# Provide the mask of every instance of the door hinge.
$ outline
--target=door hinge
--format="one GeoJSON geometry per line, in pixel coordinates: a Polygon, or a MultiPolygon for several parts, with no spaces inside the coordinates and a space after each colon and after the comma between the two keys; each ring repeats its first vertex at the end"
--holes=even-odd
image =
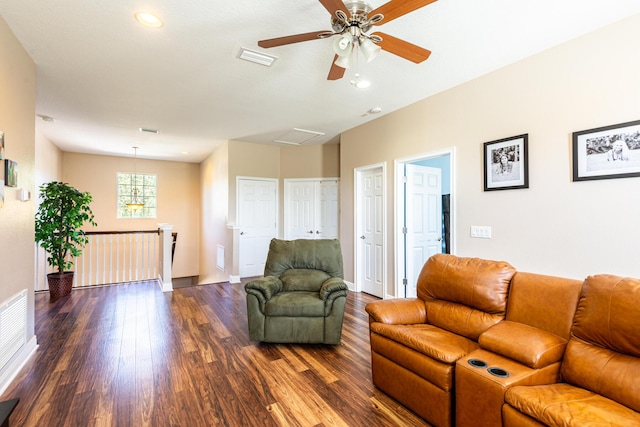
{"type": "Polygon", "coordinates": [[[406,184],[408,180],[407,176],[406,175],[402,177],[402,182],[406,184]]]}
{"type": "Polygon", "coordinates": [[[403,227],[402,229],[402,233],[405,234],[409,233],[408,232],[407,227],[403,227]]]}
{"type": "Polygon", "coordinates": [[[408,286],[408,282],[407,278],[403,278],[402,281],[403,286],[408,286]]]}

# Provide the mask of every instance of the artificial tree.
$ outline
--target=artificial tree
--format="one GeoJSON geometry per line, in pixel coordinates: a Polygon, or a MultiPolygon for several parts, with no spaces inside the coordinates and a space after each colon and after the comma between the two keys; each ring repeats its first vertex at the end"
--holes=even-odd
{"type": "Polygon", "coordinates": [[[90,207],[92,197],[90,193],[80,191],[66,183],[53,181],[39,186],[41,202],[37,210],[35,220],[35,240],[47,253],[47,263],[54,268],[54,272],[47,275],[51,299],[54,300],[71,292],[73,281],[73,271],[69,271],[73,265],[73,258],[81,255],[84,245],[89,241],[82,228],[86,222],[95,227],[94,215],[90,207]]]}

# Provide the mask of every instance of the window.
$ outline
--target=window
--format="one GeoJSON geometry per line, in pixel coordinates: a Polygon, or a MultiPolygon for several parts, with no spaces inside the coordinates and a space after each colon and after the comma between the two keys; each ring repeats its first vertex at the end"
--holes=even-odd
{"type": "Polygon", "coordinates": [[[117,173],[117,218],[157,218],[157,176],[154,174],[149,174],[117,173]],[[137,199],[144,204],[143,208],[135,212],[127,207],[127,203],[131,203],[137,190],[137,199]]]}

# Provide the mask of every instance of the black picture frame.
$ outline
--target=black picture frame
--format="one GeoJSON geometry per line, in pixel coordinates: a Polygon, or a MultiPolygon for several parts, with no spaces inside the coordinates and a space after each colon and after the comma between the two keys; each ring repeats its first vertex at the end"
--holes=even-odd
{"type": "Polygon", "coordinates": [[[572,175],[573,181],[581,181],[635,177],[640,176],[640,120],[628,122],[586,130],[572,133],[572,175]]]}
{"type": "Polygon", "coordinates": [[[515,189],[529,188],[528,163],[528,134],[524,134],[483,143],[484,171],[484,191],[489,191],[515,189]]]}

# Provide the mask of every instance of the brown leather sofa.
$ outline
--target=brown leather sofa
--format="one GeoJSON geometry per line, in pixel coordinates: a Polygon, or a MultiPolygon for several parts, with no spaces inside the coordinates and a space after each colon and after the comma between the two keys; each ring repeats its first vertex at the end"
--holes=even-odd
{"type": "Polygon", "coordinates": [[[373,381],[376,386],[436,426],[473,426],[610,425],[640,425],[640,280],[610,276],[594,276],[582,281],[515,271],[508,263],[438,254],[427,261],[418,279],[418,298],[380,301],[368,304],[366,309],[369,314],[373,381]]]}

